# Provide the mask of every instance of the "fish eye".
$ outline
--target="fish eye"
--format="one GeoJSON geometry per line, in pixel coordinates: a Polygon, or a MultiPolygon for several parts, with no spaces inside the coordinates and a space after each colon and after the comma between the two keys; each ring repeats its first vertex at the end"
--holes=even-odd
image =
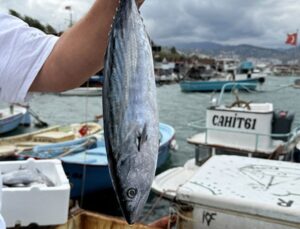
{"type": "Polygon", "coordinates": [[[127,197],[131,199],[133,199],[137,194],[137,189],[133,188],[129,188],[127,191],[127,197]]]}

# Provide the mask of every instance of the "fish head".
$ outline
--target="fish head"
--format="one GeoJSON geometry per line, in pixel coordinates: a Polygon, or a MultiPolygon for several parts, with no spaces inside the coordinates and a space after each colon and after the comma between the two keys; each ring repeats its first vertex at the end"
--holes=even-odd
{"type": "Polygon", "coordinates": [[[132,224],[136,222],[141,214],[150,192],[153,179],[155,175],[156,163],[157,163],[158,143],[156,148],[150,143],[153,139],[149,138],[145,135],[146,133],[140,134],[133,134],[129,136],[122,146],[121,153],[122,157],[118,164],[118,173],[119,181],[116,188],[119,201],[123,214],[128,223],[132,224]]]}

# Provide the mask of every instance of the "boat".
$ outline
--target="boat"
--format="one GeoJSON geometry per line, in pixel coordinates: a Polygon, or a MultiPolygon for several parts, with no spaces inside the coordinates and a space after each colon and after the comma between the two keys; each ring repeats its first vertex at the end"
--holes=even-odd
{"type": "Polygon", "coordinates": [[[58,225],[53,227],[55,229],[92,229],[90,228],[97,229],[129,229],[127,228],[134,229],[158,229],[167,228],[169,221],[168,217],[164,217],[155,222],[151,223],[147,225],[139,223],[134,224],[129,226],[124,220],[118,217],[106,215],[81,209],[79,208],[70,212],[70,216],[67,223],[62,225],[58,225]]]}
{"type": "Polygon", "coordinates": [[[244,90],[249,91],[256,90],[258,85],[265,83],[265,75],[263,74],[254,72],[254,65],[250,62],[244,62],[239,65],[239,61],[235,59],[231,58],[221,58],[215,60],[213,66],[204,66],[192,67],[187,73],[182,81],[180,81],[180,87],[182,92],[210,92],[221,91],[224,85],[227,84],[225,91],[231,91],[235,88],[240,90],[244,90]]]}
{"type": "Polygon", "coordinates": [[[213,78],[208,80],[202,81],[204,80],[182,80],[180,83],[180,87],[183,93],[184,92],[206,92],[221,91],[224,85],[229,83],[233,86],[230,86],[226,87],[226,91],[231,91],[235,88],[241,90],[246,90],[251,91],[256,90],[258,85],[263,83],[266,79],[263,77],[258,77],[260,78],[256,78],[242,79],[232,80],[221,78],[213,78]]]}
{"type": "Polygon", "coordinates": [[[176,228],[188,228],[221,229],[225,228],[236,229],[250,229],[254,228],[259,229],[294,229],[299,228],[300,222],[300,195],[298,187],[300,186],[300,179],[299,164],[291,162],[230,155],[214,155],[200,166],[197,165],[195,159],[188,160],[184,166],[170,169],[156,176],[152,185],[152,190],[159,195],[172,202],[172,211],[178,216],[176,228]]]}
{"type": "Polygon", "coordinates": [[[294,149],[294,151],[292,155],[291,160],[295,161],[296,162],[300,163],[300,143],[297,143],[297,144],[294,149]]]}
{"type": "Polygon", "coordinates": [[[59,95],[64,96],[101,96],[102,94],[102,87],[80,87],[78,88],[77,88],[62,92],[59,93],[59,95]]]}
{"type": "Polygon", "coordinates": [[[99,73],[89,78],[89,80],[82,85],[80,86],[83,87],[102,87],[104,82],[104,76],[102,72],[99,73]]]}
{"type": "Polygon", "coordinates": [[[0,109],[0,134],[4,134],[11,131],[15,129],[21,124],[27,122],[25,123],[29,124],[28,117],[29,115],[26,108],[18,107],[14,106],[10,106],[10,107],[2,109],[0,109]]]}
{"type": "Polygon", "coordinates": [[[161,62],[155,62],[154,65],[155,78],[156,84],[160,85],[167,84],[175,83],[178,79],[179,75],[175,74],[175,63],[173,62],[169,62],[165,59],[161,62]]]}
{"type": "Polygon", "coordinates": [[[236,93],[236,99],[230,104],[225,105],[222,100],[226,85],[225,84],[218,98],[214,98],[210,106],[206,110],[206,120],[200,120],[190,123],[189,125],[198,129],[200,131],[192,136],[188,137],[187,142],[195,146],[195,154],[198,155],[200,161],[215,154],[221,154],[225,153],[230,154],[247,155],[257,157],[279,159],[277,158],[287,156],[291,153],[288,149],[287,144],[294,146],[300,133],[298,127],[292,130],[292,125],[294,118],[294,113],[290,111],[280,110],[274,110],[273,103],[259,103],[241,100],[236,93]]]}
{"type": "Polygon", "coordinates": [[[223,74],[220,73],[214,69],[211,68],[210,65],[201,64],[203,65],[198,64],[189,68],[184,77],[184,81],[207,81],[213,79],[224,78],[223,74]]]}
{"type": "Polygon", "coordinates": [[[96,74],[92,76],[84,83],[79,87],[102,87],[104,82],[104,79],[103,70],[100,70],[100,71],[96,73],[96,74]]]}
{"type": "Polygon", "coordinates": [[[76,123],[68,125],[59,125],[53,126],[36,131],[19,135],[9,137],[1,138],[0,141],[0,149],[2,149],[2,152],[5,156],[5,148],[11,152],[13,147],[15,152],[20,156],[25,155],[32,150],[36,146],[42,147],[42,145],[47,145],[51,144],[50,148],[55,149],[59,148],[63,150],[63,146],[67,147],[78,144],[86,138],[92,136],[102,130],[102,126],[96,123],[89,122],[87,123],[76,123]]]}
{"type": "MultiPolygon", "coordinates": [[[[69,178],[72,185],[71,194],[71,198],[77,198],[81,196],[97,192],[103,190],[112,188],[112,185],[109,173],[108,164],[103,134],[98,138],[98,139],[96,148],[91,149],[77,153],[70,154],[61,158],[65,172],[69,178]]],[[[159,169],[164,165],[168,158],[170,149],[176,148],[175,134],[175,130],[169,125],[160,122],[160,134],[161,134],[158,158],[157,167],[159,169]]]]}

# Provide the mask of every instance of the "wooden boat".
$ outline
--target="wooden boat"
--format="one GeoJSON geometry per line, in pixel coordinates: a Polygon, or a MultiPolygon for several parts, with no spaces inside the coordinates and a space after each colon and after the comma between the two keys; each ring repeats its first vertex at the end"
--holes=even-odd
{"type": "Polygon", "coordinates": [[[289,141],[293,143],[293,139],[297,139],[296,136],[300,134],[298,128],[291,130],[292,123],[294,118],[294,114],[288,111],[274,110],[272,103],[258,103],[243,101],[237,97],[235,101],[228,105],[222,103],[223,90],[218,99],[215,98],[214,104],[206,109],[206,120],[201,120],[189,124],[201,131],[187,139],[187,142],[195,146],[195,153],[199,159],[199,163],[214,154],[221,154],[225,153],[268,158],[277,158],[287,156],[290,152],[282,150],[289,141]],[[205,122],[205,126],[200,125],[205,122]]]}
{"type": "Polygon", "coordinates": [[[93,123],[81,123],[83,124],[76,123],[78,124],[73,124],[62,126],[54,126],[37,131],[30,133],[23,134],[15,136],[3,138],[0,139],[0,147],[4,148],[5,147],[11,146],[15,147],[18,152],[31,150],[36,146],[47,145],[51,144],[51,147],[55,148],[56,147],[62,145],[60,144],[71,145],[77,143],[79,139],[85,138],[93,135],[97,133],[102,130],[101,124],[93,123]]]}
{"type": "Polygon", "coordinates": [[[3,134],[13,130],[17,128],[22,122],[23,119],[24,121],[25,116],[28,115],[27,111],[25,108],[12,106],[11,107],[3,109],[0,110],[0,134],[3,134]]]}
{"type": "Polygon", "coordinates": [[[65,91],[60,93],[61,96],[101,96],[102,94],[102,87],[80,87],[71,90],[65,91]]]}
{"type": "MultiPolygon", "coordinates": [[[[61,158],[65,172],[69,178],[72,185],[71,193],[71,197],[74,198],[80,197],[82,194],[86,195],[90,193],[94,193],[103,190],[112,188],[112,185],[109,173],[108,165],[105,146],[104,140],[103,136],[99,138],[97,144],[97,148],[92,149],[88,150],[82,152],[69,155],[61,158]]],[[[157,169],[161,168],[167,160],[169,156],[169,151],[176,146],[175,137],[175,130],[171,126],[166,124],[160,123],[160,134],[161,134],[158,158],[157,169]]]]}
{"type": "Polygon", "coordinates": [[[210,80],[204,81],[200,80],[198,81],[182,80],[180,83],[181,90],[184,92],[204,92],[221,91],[223,86],[228,83],[232,83],[230,86],[226,87],[226,91],[230,91],[234,89],[235,88],[241,90],[256,90],[258,84],[264,82],[264,78],[262,77],[258,77],[260,78],[241,79],[237,80],[227,80],[223,78],[215,78],[210,80]]]}
{"type": "Polygon", "coordinates": [[[153,191],[173,202],[173,211],[178,213],[178,223],[177,228],[192,228],[215,229],[225,228],[236,229],[240,229],[242,224],[244,229],[250,229],[254,228],[259,229],[294,229],[299,228],[300,222],[300,197],[299,192],[300,180],[299,165],[296,163],[245,157],[239,156],[217,155],[212,157],[201,166],[197,166],[194,159],[187,161],[184,166],[170,169],[158,175],[154,180],[152,187],[153,191]]]}
{"type": "Polygon", "coordinates": [[[151,229],[149,228],[155,229],[159,229],[159,227],[151,226],[146,225],[137,223],[137,224],[132,225],[128,225],[125,221],[119,218],[92,212],[84,210],[80,210],[70,215],[68,222],[66,224],[62,225],[55,226],[54,229],[151,229]]]}

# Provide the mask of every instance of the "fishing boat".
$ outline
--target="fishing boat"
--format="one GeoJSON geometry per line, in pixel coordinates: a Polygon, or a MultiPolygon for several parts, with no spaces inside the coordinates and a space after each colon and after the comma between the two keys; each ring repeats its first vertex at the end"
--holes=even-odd
{"type": "Polygon", "coordinates": [[[53,227],[55,229],[92,229],[90,228],[97,229],[101,229],[105,228],[110,229],[129,229],[127,228],[134,229],[158,229],[167,228],[167,226],[172,224],[171,220],[169,220],[169,217],[164,217],[154,222],[147,225],[141,223],[137,223],[129,226],[124,220],[118,217],[106,215],[98,213],[85,210],[79,208],[70,212],[70,216],[68,222],[64,224],[53,227]]]}
{"type": "Polygon", "coordinates": [[[58,95],[65,96],[101,96],[102,94],[102,87],[80,87],[78,88],[73,89],[66,91],[62,92],[58,95]]]}
{"type": "Polygon", "coordinates": [[[171,168],[155,177],[151,190],[173,203],[171,211],[178,215],[177,224],[177,228],[190,228],[219,229],[223,228],[238,229],[242,228],[249,229],[294,229],[299,228],[300,222],[300,197],[299,188],[300,182],[299,164],[291,162],[246,157],[229,155],[215,155],[199,167],[193,158],[182,167],[171,168]]]}
{"type": "Polygon", "coordinates": [[[0,134],[3,134],[11,131],[15,129],[21,124],[26,122],[26,124],[29,124],[28,117],[29,115],[26,108],[11,106],[10,107],[2,109],[0,109],[0,134]]]}
{"type": "Polygon", "coordinates": [[[96,123],[75,123],[73,124],[60,126],[60,125],[53,126],[29,133],[19,135],[10,137],[0,138],[0,149],[2,149],[2,152],[5,156],[5,148],[11,152],[13,147],[15,149],[15,153],[17,152],[19,156],[23,156],[33,152],[32,151],[35,146],[40,146],[36,149],[38,150],[44,145],[48,145],[48,150],[52,150],[60,148],[61,152],[65,149],[70,149],[70,146],[79,144],[89,137],[97,133],[102,130],[102,126],[96,123]]]}
{"type": "Polygon", "coordinates": [[[218,99],[214,98],[211,105],[206,110],[206,120],[200,120],[190,123],[189,125],[196,128],[201,131],[187,139],[187,142],[195,146],[195,153],[200,161],[205,161],[205,158],[215,154],[222,154],[227,153],[266,158],[272,158],[276,159],[287,156],[291,152],[287,150],[286,144],[295,145],[300,133],[298,128],[292,129],[292,125],[294,118],[294,113],[282,110],[275,110],[272,103],[257,103],[249,101],[240,100],[237,94],[235,100],[230,104],[225,104],[222,100],[226,85],[222,90],[218,99]],[[202,126],[204,122],[206,126],[202,126]]]}
{"type": "Polygon", "coordinates": [[[254,65],[250,62],[242,62],[239,66],[239,61],[235,59],[229,58],[222,58],[220,59],[216,59],[213,66],[202,66],[194,67],[189,70],[184,78],[180,83],[181,90],[184,92],[204,92],[221,91],[224,85],[230,83],[225,89],[225,91],[230,91],[234,88],[241,90],[256,90],[258,85],[265,83],[265,74],[254,72],[254,65]]]}
{"type": "Polygon", "coordinates": [[[182,80],[180,83],[181,90],[184,92],[204,92],[221,91],[223,86],[228,83],[232,83],[231,86],[226,87],[226,91],[230,91],[234,88],[236,88],[240,90],[256,90],[258,85],[263,83],[265,80],[265,78],[261,77],[257,78],[243,79],[232,80],[230,80],[223,78],[213,78],[208,80],[202,81],[204,80],[182,80]]]}
{"type": "MultiPolygon", "coordinates": [[[[97,147],[89,150],[84,151],[80,153],[76,153],[61,157],[63,164],[64,169],[72,184],[71,195],[72,198],[76,198],[84,194],[84,195],[107,189],[112,188],[112,185],[109,173],[108,164],[104,140],[103,134],[98,139],[97,143],[97,147]]],[[[176,147],[175,134],[175,130],[169,125],[160,122],[160,136],[161,134],[160,143],[158,156],[157,169],[161,168],[167,160],[169,156],[170,149],[174,149],[176,147]]]]}
{"type": "Polygon", "coordinates": [[[165,84],[170,84],[175,82],[178,81],[178,77],[175,73],[174,71],[175,67],[175,63],[171,62],[169,62],[165,59],[161,62],[155,62],[154,64],[155,78],[156,84],[160,85],[165,84]]]}

